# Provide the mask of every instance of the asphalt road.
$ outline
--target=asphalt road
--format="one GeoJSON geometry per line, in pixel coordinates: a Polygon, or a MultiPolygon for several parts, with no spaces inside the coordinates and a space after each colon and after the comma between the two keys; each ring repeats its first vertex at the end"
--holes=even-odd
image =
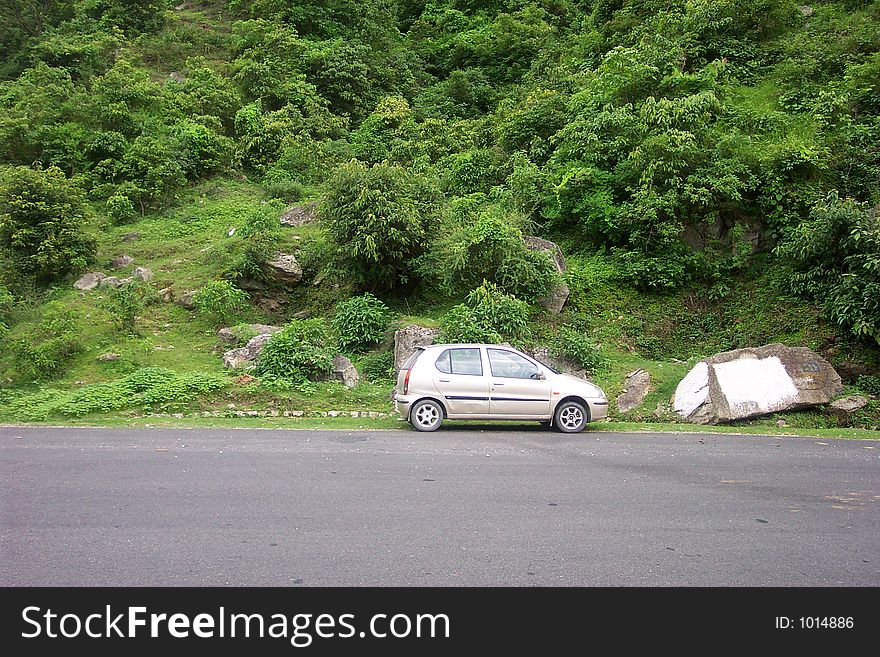
{"type": "Polygon", "coordinates": [[[400,431],[179,430],[0,428],[0,585],[120,585],[511,586],[880,586],[880,442],[756,436],[585,433],[571,437],[526,426],[505,425],[481,430],[453,425],[429,435],[400,431]]]}

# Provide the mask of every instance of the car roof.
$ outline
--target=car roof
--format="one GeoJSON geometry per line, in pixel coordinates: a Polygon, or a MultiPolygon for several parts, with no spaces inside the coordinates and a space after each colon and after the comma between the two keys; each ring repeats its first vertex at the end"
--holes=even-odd
{"type": "Polygon", "coordinates": [[[434,344],[420,347],[424,349],[459,348],[477,348],[481,347],[496,348],[503,348],[517,350],[516,348],[509,344],[479,343],[444,343],[442,344],[434,344]]]}

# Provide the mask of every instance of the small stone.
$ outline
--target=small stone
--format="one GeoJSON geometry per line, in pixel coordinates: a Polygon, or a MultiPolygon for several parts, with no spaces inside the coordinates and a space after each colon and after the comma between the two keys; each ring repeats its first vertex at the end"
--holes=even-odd
{"type": "Polygon", "coordinates": [[[173,301],[173,290],[170,286],[157,291],[163,303],[169,303],[173,301]]]}
{"type": "Polygon", "coordinates": [[[82,291],[88,291],[93,289],[99,285],[100,281],[104,279],[107,276],[102,272],[89,272],[80,277],[74,284],[75,288],[82,291]]]}
{"type": "Polygon", "coordinates": [[[99,286],[101,287],[120,288],[123,284],[122,280],[115,276],[108,276],[100,280],[99,286]]]}
{"type": "Polygon", "coordinates": [[[360,414],[360,413],[356,411],[353,411],[349,413],[352,418],[358,418],[360,414]]]}
{"type": "Polygon", "coordinates": [[[98,356],[96,359],[101,362],[109,362],[117,360],[121,357],[118,353],[111,352],[107,352],[98,356]]]}
{"type": "Polygon", "coordinates": [[[176,302],[178,305],[188,310],[193,310],[196,308],[194,300],[195,291],[188,291],[184,292],[176,302]]]}
{"type": "Polygon", "coordinates": [[[137,241],[140,237],[140,232],[130,232],[125,234],[121,238],[123,242],[128,242],[137,241]]]}
{"type": "Polygon", "coordinates": [[[778,427],[784,427],[788,426],[786,421],[783,419],[779,419],[781,420],[777,420],[776,425],[778,427]]]}
{"type": "Polygon", "coordinates": [[[339,413],[338,411],[330,411],[326,414],[330,417],[334,417],[332,418],[338,417],[339,413]]]}
{"type": "Polygon", "coordinates": [[[120,255],[112,258],[109,266],[113,269],[120,269],[128,266],[134,262],[134,258],[130,256],[126,255],[120,255]]]}
{"type": "Polygon", "coordinates": [[[132,275],[135,279],[146,282],[153,278],[153,272],[149,269],[145,267],[136,267],[132,275]]]}

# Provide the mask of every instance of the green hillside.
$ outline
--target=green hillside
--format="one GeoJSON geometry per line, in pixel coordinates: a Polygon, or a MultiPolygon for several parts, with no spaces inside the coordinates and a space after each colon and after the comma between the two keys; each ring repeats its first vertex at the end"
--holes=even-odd
{"type": "MultiPolygon", "coordinates": [[[[588,373],[615,398],[632,370],[648,369],[654,387],[640,407],[613,420],[674,423],[668,399],[695,361],[721,351],[776,342],[815,349],[839,369],[849,392],[875,396],[851,423],[871,430],[880,425],[880,44],[880,2],[850,0],[802,5],[781,0],[236,0],[207,2],[148,0],[0,0],[0,421],[97,421],[164,414],[219,416],[347,413],[355,427],[366,413],[390,413],[393,332],[409,322],[439,327],[445,340],[509,341],[527,349],[543,348],[588,373]],[[232,340],[247,342],[250,322],[285,327],[250,372],[225,369],[219,327],[237,327],[232,340]],[[336,381],[317,382],[340,351],[353,360],[362,382],[351,389],[336,381]],[[523,235],[554,241],[566,258],[562,274],[545,251],[528,249],[523,235]],[[81,291],[73,283],[88,271],[128,280],[81,291]],[[545,302],[563,282],[571,291],[561,313],[549,312],[545,302]],[[292,275],[266,265],[280,253],[294,256],[292,275]],[[304,221],[288,227],[278,219],[293,207],[304,221]],[[111,258],[130,257],[114,270],[111,258]]],[[[819,410],[763,418],[762,425],[832,429],[838,421],[819,410]]]]}

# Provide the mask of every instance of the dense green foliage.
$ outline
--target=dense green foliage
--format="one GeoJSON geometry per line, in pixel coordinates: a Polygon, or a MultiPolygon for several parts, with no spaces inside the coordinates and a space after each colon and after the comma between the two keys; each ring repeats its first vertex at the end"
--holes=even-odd
{"type": "Polygon", "coordinates": [[[84,233],[87,210],[81,193],[76,186],[69,183],[62,172],[55,167],[43,170],[18,167],[7,170],[0,180],[0,255],[4,262],[4,278],[13,285],[20,282],[20,276],[30,276],[41,282],[55,281],[66,274],[80,270],[94,258],[95,244],[93,239],[84,233]]]}
{"type": "Polygon", "coordinates": [[[260,354],[257,363],[257,373],[268,380],[281,381],[303,381],[310,377],[317,377],[329,374],[332,369],[333,357],[338,351],[329,327],[322,319],[294,320],[273,335],[260,354]]]}
{"type": "Polygon", "coordinates": [[[237,288],[227,281],[220,280],[210,282],[197,290],[193,297],[193,302],[198,310],[209,318],[215,325],[236,325],[249,306],[249,299],[246,292],[237,288]]]}
{"type": "Polygon", "coordinates": [[[366,293],[339,303],[336,308],[332,323],[333,328],[336,333],[340,347],[347,350],[356,351],[361,351],[383,339],[388,325],[389,317],[388,307],[380,300],[370,293],[366,293]]]}
{"type": "Polygon", "coordinates": [[[441,339],[446,342],[479,343],[500,343],[508,341],[518,343],[529,336],[530,307],[527,303],[505,293],[493,283],[484,280],[483,284],[469,293],[464,303],[454,307],[441,318],[441,339]]]}

